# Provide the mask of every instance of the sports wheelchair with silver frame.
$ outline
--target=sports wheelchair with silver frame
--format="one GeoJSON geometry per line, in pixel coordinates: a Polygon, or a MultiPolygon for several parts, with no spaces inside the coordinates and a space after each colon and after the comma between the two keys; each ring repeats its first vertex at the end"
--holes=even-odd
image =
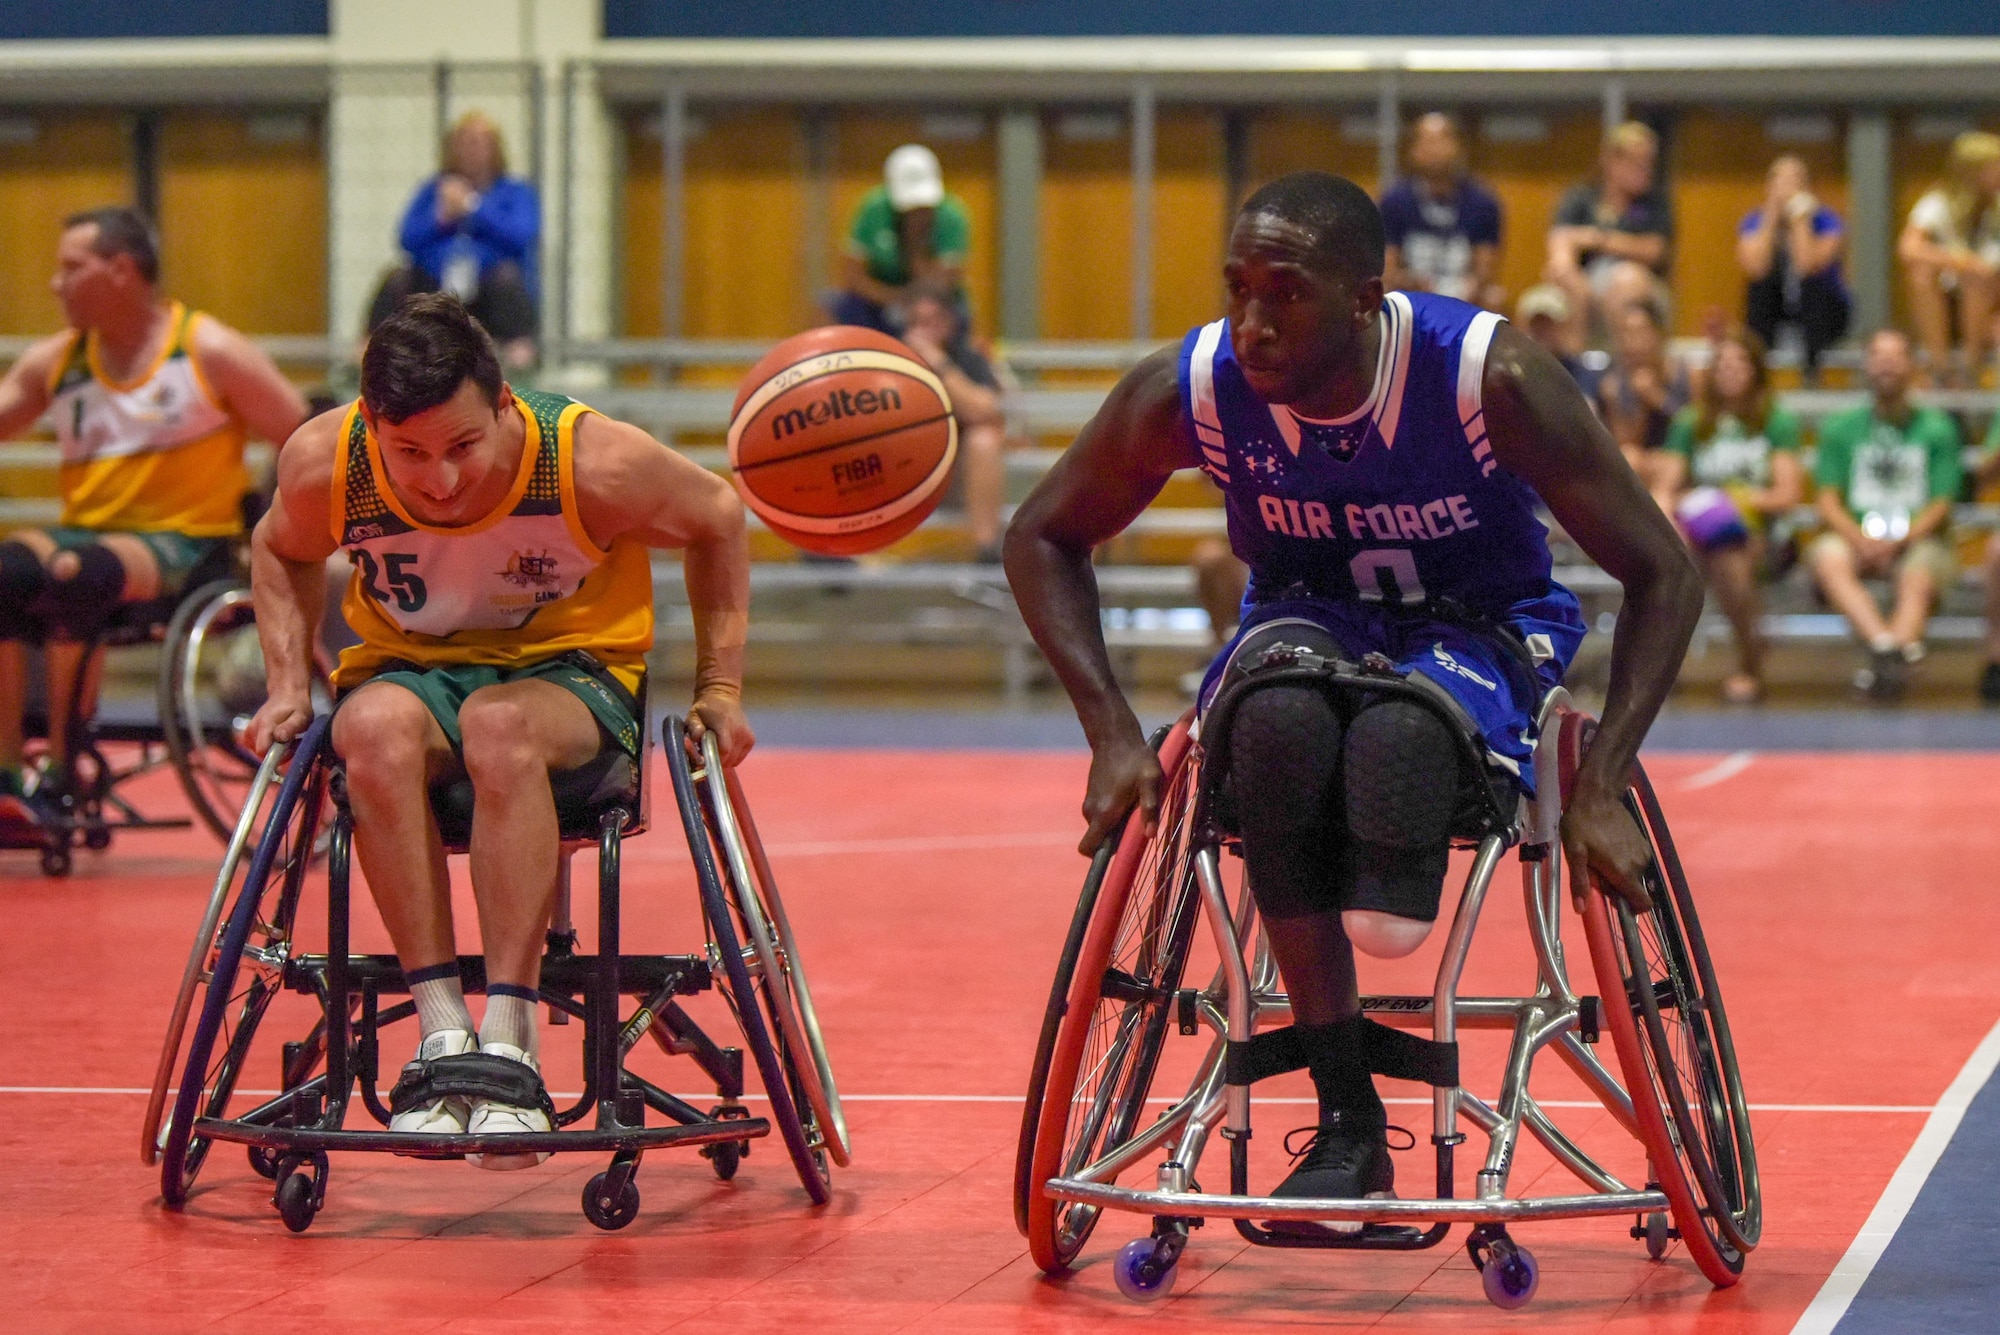
{"type": "MultiPolygon", "coordinates": [[[[638,1211],[637,1168],[646,1150],[696,1146],[724,1181],[774,1125],[813,1204],[830,1200],[830,1165],[849,1162],[846,1124],[795,939],[739,779],[722,766],[713,736],[704,737],[700,767],[691,766],[682,719],[666,717],[662,749],[694,869],[707,938],[698,952],[678,955],[623,955],[620,944],[621,841],[646,830],[651,805],[646,765],[612,749],[578,770],[553,774],[564,854],[539,987],[553,1024],[582,1023],[585,1087],[545,1134],[399,1134],[345,1126],[356,1101],[383,1128],[391,1118],[378,1086],[380,1028],[415,1015],[413,1002],[383,1003],[409,991],[395,956],[351,954],[349,944],[351,822],[329,718],[322,714],[291,747],[273,749],[259,768],[202,919],[168,1025],[141,1136],[141,1158],[160,1167],[162,1198],[181,1207],[216,1142],[244,1143],[252,1169],[275,1184],[272,1200],[288,1229],[303,1232],[325,1202],[331,1150],[366,1150],[451,1159],[477,1153],[595,1151],[613,1156],[583,1192],[583,1213],[603,1230],[623,1228],[638,1211]],[[317,997],[321,1015],[303,1039],[282,1046],[280,1094],[246,1109],[232,1101],[264,1013],[279,990],[317,997]],[[706,1113],[627,1067],[630,1051],[648,1037],[668,1054],[689,1055],[718,1092],[719,1104],[706,1113]],[[743,1050],[717,1044],[678,1003],[715,986],[726,998],[766,1093],[768,1116],[753,1117],[744,1106],[743,1050]],[[570,916],[570,855],[590,845],[598,852],[597,954],[578,954],[570,916]],[[329,925],[325,953],[302,951],[293,926],[324,821],[332,826],[324,860],[329,925]],[[618,1013],[623,995],[640,1001],[627,1018],[618,1013]],[[562,1130],[595,1112],[591,1130],[562,1130]],[[648,1108],[666,1124],[646,1125],[648,1108]]],[[[464,779],[432,794],[448,852],[465,852],[472,802],[464,779]]],[[[484,957],[459,957],[467,992],[484,990],[484,957]]]]}
{"type": "MultiPolygon", "coordinates": [[[[45,711],[28,711],[23,728],[30,739],[44,739],[59,725],[69,739],[71,786],[59,814],[37,828],[0,828],[0,848],[39,850],[42,873],[56,878],[71,873],[75,847],[105,850],[119,831],[187,829],[198,821],[225,842],[230,838],[259,765],[240,742],[241,731],[263,701],[263,674],[248,583],[236,573],[202,582],[183,594],[124,604],[86,648],[82,687],[73,693],[68,717],[53,726],[45,711]],[[153,718],[106,718],[92,709],[106,651],[158,643],[153,718]],[[117,790],[166,763],[172,767],[194,816],[146,816],[117,790]],[[105,751],[106,743],[136,746],[136,758],[122,766],[105,751]]],[[[323,664],[314,662],[315,702],[326,708],[332,698],[323,664]]]]}
{"type": "Polygon", "coordinates": [[[1635,764],[1624,801],[1654,852],[1642,879],[1653,902],[1641,913],[1593,885],[1582,916],[1599,997],[1573,990],[1561,935],[1563,807],[1596,724],[1557,687],[1540,703],[1534,801],[1470,783],[1464,791],[1453,843],[1475,850],[1430,996],[1364,996],[1373,1071],[1431,1084],[1436,1186],[1432,1199],[1277,1199],[1248,1193],[1252,1082],[1305,1065],[1288,1028],[1258,1030],[1291,1014],[1246,881],[1231,903],[1221,856],[1242,851],[1216,815],[1217,781],[1203,742],[1224,735],[1238,701],[1274,682],[1409,699],[1447,722],[1474,774],[1486,769],[1472,729],[1420,679],[1406,679],[1375,655],[1360,664],[1279,643],[1252,670],[1154,739],[1165,776],[1156,835],[1131,820],[1093,859],[1060,960],[1034,1063],[1016,1160],[1015,1217],[1044,1273],[1067,1274],[1106,1209],[1152,1216],[1152,1235],[1123,1246],[1113,1264],[1117,1287],[1141,1302],[1166,1295],[1191,1229],[1210,1218],[1228,1219],[1248,1242],[1263,1246],[1406,1250],[1438,1246],[1455,1222],[1472,1225],[1466,1244],[1490,1300],[1507,1309],[1527,1303],[1540,1283],[1536,1259],[1507,1232],[1513,1223],[1627,1213],[1655,1261],[1677,1237],[1712,1284],[1733,1285],[1762,1229],[1756,1157],[1725,1011],[1689,889],[1653,788],[1635,764]],[[1493,875],[1510,846],[1518,849],[1537,975],[1531,996],[1461,996],[1459,982],[1493,875]],[[1622,1182],[1561,1130],[1528,1090],[1533,1059],[1550,1046],[1647,1152],[1645,1185],[1622,1182]],[[1512,1033],[1498,1097],[1491,1104],[1460,1085],[1458,1033],[1482,1027],[1512,1033]],[[1579,1194],[1509,1198],[1507,1183],[1523,1128],[1588,1189],[1579,1194]],[[1193,1080],[1156,1118],[1147,1116],[1150,1092],[1170,1037],[1196,1039],[1193,1080]],[[1464,1119],[1488,1136],[1471,1197],[1457,1195],[1454,1163],[1464,1119]],[[1228,1192],[1205,1192],[1195,1179],[1212,1131],[1228,1144],[1228,1192]],[[1184,978],[1196,933],[1204,923],[1221,961],[1205,987],[1184,978]],[[1153,1186],[1119,1185],[1119,1177],[1158,1157],[1153,1186]],[[1256,1221],[1338,1222],[1342,1228],[1272,1230],[1256,1221]],[[1608,1030],[1623,1083],[1599,1059],[1598,1040],[1608,1030]]]}

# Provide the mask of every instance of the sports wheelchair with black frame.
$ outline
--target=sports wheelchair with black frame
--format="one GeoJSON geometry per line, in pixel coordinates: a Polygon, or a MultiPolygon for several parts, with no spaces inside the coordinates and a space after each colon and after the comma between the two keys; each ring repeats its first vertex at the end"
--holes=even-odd
{"type": "MultiPolygon", "coordinates": [[[[696,953],[652,956],[620,953],[621,842],[646,830],[650,808],[648,765],[611,750],[584,767],[552,775],[562,836],[561,878],[541,971],[540,994],[554,1024],[582,1022],[585,1088],[548,1132],[510,1135],[404,1134],[345,1125],[356,1102],[383,1128],[391,1119],[378,1085],[380,1029],[415,1015],[413,1002],[384,1003],[409,991],[395,956],[349,953],[351,822],[328,716],[322,715],[289,748],[274,748],[257,772],[194,943],[171,1016],[142,1130],[141,1159],[160,1168],[162,1198],[178,1209],[216,1142],[244,1143],[252,1169],[274,1183],[272,1202],[291,1231],[306,1230],[325,1200],[331,1150],[365,1150],[441,1159],[484,1153],[596,1151],[612,1156],[583,1192],[583,1213],[603,1230],[623,1228],[638,1211],[637,1168],[647,1150],[696,1146],[724,1181],[774,1125],[812,1203],[831,1199],[830,1166],[848,1163],[848,1133],[794,936],[739,778],[722,766],[713,736],[703,738],[701,765],[691,765],[683,720],[666,717],[662,750],[695,874],[707,939],[696,953]],[[283,989],[316,997],[320,1014],[308,1033],[269,1056],[281,1076],[278,1094],[246,1108],[236,1095],[266,1009],[283,989]],[[628,1056],[647,1037],[668,1054],[691,1056],[720,1101],[707,1113],[628,1067],[628,1056]],[[725,997],[763,1086],[769,1114],[753,1117],[744,1105],[743,1049],[716,1043],[679,1002],[714,987],[725,997]],[[597,954],[579,954],[570,916],[570,856],[592,845],[598,858],[597,954]],[[324,953],[304,951],[293,928],[309,877],[323,882],[329,923],[324,953]],[[321,877],[314,851],[323,821],[331,826],[321,877]],[[591,1129],[562,1130],[594,1114],[591,1129]],[[621,996],[640,1003],[621,1018],[621,996]],[[646,1125],[649,1108],[665,1124],[646,1125]]],[[[465,852],[471,823],[472,787],[462,779],[431,794],[448,852],[465,852]]],[[[484,990],[484,957],[459,957],[467,992],[484,990]]]]}
{"type": "MultiPolygon", "coordinates": [[[[0,848],[39,850],[41,871],[52,878],[70,874],[76,846],[103,851],[119,831],[185,829],[198,821],[225,842],[230,838],[258,767],[258,759],[242,746],[239,734],[264,700],[264,674],[248,583],[241,571],[223,566],[182,594],[123,604],[85,649],[81,687],[72,693],[68,716],[59,723],[69,741],[70,773],[58,812],[38,827],[0,826],[0,848]],[[152,711],[101,713],[95,708],[107,651],[158,644],[152,711]],[[118,789],[165,764],[171,766],[190,805],[192,818],[144,815],[118,789]],[[136,750],[129,763],[119,764],[106,745],[136,750]]],[[[45,739],[52,735],[46,707],[31,707],[24,716],[30,764],[46,778],[50,761],[45,739]]],[[[323,665],[315,662],[315,702],[327,707],[331,697],[323,665]]],[[[229,565],[240,566],[243,553],[235,552],[229,565]]]]}
{"type": "Polygon", "coordinates": [[[1036,1053],[1016,1161],[1015,1217],[1044,1273],[1067,1274],[1106,1209],[1152,1216],[1151,1236],[1124,1245],[1113,1262],[1117,1287],[1141,1302],[1168,1293],[1191,1229],[1219,1217],[1257,1246],[1411,1250],[1439,1245],[1455,1222],[1472,1225],[1466,1244],[1490,1300],[1507,1309],[1527,1303],[1540,1283],[1536,1259],[1507,1232],[1517,1222],[1627,1213],[1655,1261],[1676,1237],[1715,1286],[1734,1284],[1762,1229],[1757,1163],[1728,1023],[1689,887],[1651,783],[1635,764],[1624,801],[1653,851],[1643,877],[1652,905],[1640,913],[1592,885],[1581,918],[1599,996],[1579,995],[1570,983],[1560,925],[1564,872],[1559,820],[1595,725],[1558,687],[1540,703],[1534,801],[1477,782],[1464,785],[1453,844],[1475,850],[1430,996],[1364,996],[1372,1071],[1430,1084],[1437,1189],[1432,1199],[1280,1199],[1249,1194],[1252,1082],[1305,1065],[1288,1028],[1258,1029],[1291,1016],[1246,880],[1231,896],[1221,855],[1242,851],[1217,814],[1218,769],[1205,763],[1245,694],[1273,683],[1314,686],[1333,695],[1407,698],[1445,721],[1461,746],[1461,774],[1486,772],[1475,733],[1430,690],[1373,656],[1360,665],[1280,642],[1239,680],[1225,683],[1203,716],[1192,711],[1154,739],[1165,776],[1156,835],[1132,820],[1093,860],[1065,943],[1036,1053]],[[1493,875],[1510,846],[1518,851],[1537,975],[1531,996],[1461,996],[1460,979],[1493,875]],[[1643,1187],[1622,1182],[1559,1128],[1529,1090],[1530,1067],[1549,1046],[1638,1143],[1649,1161],[1643,1187]],[[1490,1104],[1460,1084],[1458,1032],[1479,1027],[1512,1033],[1497,1098],[1490,1104]],[[1588,1189],[1578,1194],[1509,1198],[1507,1185],[1523,1128],[1588,1189]],[[1454,1165],[1463,1119],[1488,1136],[1471,1197],[1457,1195],[1454,1165]],[[1205,1192],[1196,1178],[1211,1131],[1228,1144],[1228,1192],[1205,1192]],[[1164,1070],[1194,1072],[1186,1088],[1151,1116],[1153,1081],[1164,1070]],[[1186,978],[1204,924],[1218,961],[1205,987],[1186,978]],[[1158,1159],[1152,1187],[1119,1185],[1119,1177],[1158,1159]],[[1623,1084],[1598,1057],[1601,1033],[1609,1032],[1623,1084]],[[1296,1220],[1341,1226],[1299,1229],[1296,1220]]]}

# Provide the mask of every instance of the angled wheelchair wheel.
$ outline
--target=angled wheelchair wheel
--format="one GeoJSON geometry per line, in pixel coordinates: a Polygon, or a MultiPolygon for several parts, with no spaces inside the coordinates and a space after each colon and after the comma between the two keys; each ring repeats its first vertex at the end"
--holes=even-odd
{"type": "MultiPolygon", "coordinates": [[[[1652,857],[1642,876],[1652,903],[1639,914],[1613,895],[1594,891],[1585,896],[1585,925],[1598,982],[1641,1139],[1690,1257],[1717,1287],[1733,1286],[1761,1232],[1761,1195],[1748,1112],[1725,1010],[1692,897],[1657,798],[1643,770],[1635,766],[1625,805],[1652,847],[1652,857]]],[[[1560,774],[1566,792],[1596,725],[1581,714],[1565,714],[1560,722],[1560,774]]]]}
{"type": "MultiPolygon", "coordinates": [[[[148,1136],[157,1143],[163,1198],[171,1207],[183,1204],[209,1150],[208,1140],[192,1131],[197,1117],[225,1115],[265,1010],[282,986],[284,964],[291,952],[291,932],[304,882],[311,867],[328,772],[321,759],[330,746],[330,716],[321,716],[301,735],[250,857],[243,860],[236,898],[200,980],[200,1010],[180,1063],[180,1075],[164,1125],[148,1136]]],[[[167,1052],[180,1048],[180,1032],[169,1029],[167,1052]]],[[[162,1067],[172,1070],[174,1057],[163,1054],[162,1067]]],[[[165,1091],[156,1080],[156,1097],[165,1105],[165,1091]]],[[[197,937],[197,954],[206,937],[197,937]]]]}
{"type": "Polygon", "coordinates": [[[842,1107],[797,944],[738,774],[723,767],[713,735],[704,738],[703,790],[704,809],[746,952],[754,957],[756,989],[810,1141],[842,1168],[849,1164],[848,1134],[842,1107]]]}
{"type": "Polygon", "coordinates": [[[752,967],[761,976],[764,965],[754,948],[745,950],[738,929],[741,911],[720,871],[710,831],[712,816],[693,776],[687,750],[687,734],[682,719],[669,715],[663,724],[663,748],[685,836],[694,865],[712,963],[721,966],[720,989],[734,1014],[757,1069],[770,1106],[770,1121],[776,1127],[805,1190],[815,1206],[831,1200],[829,1156],[822,1137],[818,1142],[806,1122],[812,1108],[801,1099],[803,1052],[781,1048],[775,1040],[752,967]]]}
{"type": "Polygon", "coordinates": [[[1191,714],[1175,726],[1158,746],[1164,777],[1157,832],[1149,837],[1140,821],[1129,819],[1108,862],[1094,861],[1080,906],[1081,936],[1075,926],[1055,983],[1044,1047],[1038,1053],[1016,1164],[1016,1209],[1036,1264],[1047,1274],[1065,1273],[1091,1234],[1100,1213],[1096,1207],[1049,1199],[1040,1188],[1052,1178],[1074,1174],[1128,1142],[1148,1124],[1147,1103],[1200,912],[1192,845],[1198,793],[1199,754],[1188,736],[1191,714]]]}
{"type": "MultiPolygon", "coordinates": [[[[181,601],[166,629],[157,687],[159,720],[171,763],[197,818],[226,843],[232,836],[258,768],[258,759],[241,744],[241,734],[266,697],[264,665],[248,585],[234,579],[210,582],[181,601]]],[[[314,666],[313,696],[316,712],[331,711],[331,687],[317,661],[314,666]]]]}

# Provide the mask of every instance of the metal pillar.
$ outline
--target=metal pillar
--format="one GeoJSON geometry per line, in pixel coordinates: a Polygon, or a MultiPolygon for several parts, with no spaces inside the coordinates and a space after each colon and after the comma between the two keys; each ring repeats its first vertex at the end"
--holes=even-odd
{"type": "Polygon", "coordinates": [[[1852,330],[1859,336],[1887,324],[1890,316],[1891,258],[1895,229],[1890,119],[1885,111],[1874,109],[1853,112],[1848,118],[1847,153],[1850,240],[1846,255],[1853,298],[1852,330]]]}
{"type": "Polygon", "coordinates": [[[1156,148],[1156,106],[1152,82],[1142,79],[1134,84],[1131,107],[1131,338],[1141,341],[1152,337],[1153,313],[1153,261],[1156,148]]]}
{"type": "Polygon", "coordinates": [[[1602,102],[1602,120],[1604,133],[1608,136],[1614,129],[1628,119],[1628,107],[1625,83],[1621,77],[1613,77],[1605,80],[1602,102]]]}
{"type": "Polygon", "coordinates": [[[685,149],[687,110],[685,88],[677,83],[670,83],[665,90],[662,107],[662,151],[663,155],[662,208],[663,263],[662,268],[662,337],[675,338],[682,336],[684,325],[685,211],[685,149]]]}
{"type": "Polygon", "coordinates": [[[1400,90],[1395,72],[1391,71],[1383,76],[1378,92],[1377,113],[1377,159],[1378,181],[1376,192],[1379,198],[1399,175],[1400,113],[1400,90]]]}
{"type": "Polygon", "coordinates": [[[833,174],[838,126],[832,109],[824,106],[804,106],[800,111],[807,164],[806,189],[802,222],[802,275],[809,305],[817,312],[820,299],[829,291],[833,282],[829,264],[832,211],[833,174]]]}
{"type": "Polygon", "coordinates": [[[558,88],[561,101],[557,123],[559,140],[558,167],[560,228],[557,245],[549,256],[544,277],[553,310],[555,343],[553,360],[559,364],[567,363],[574,332],[572,256],[575,244],[576,144],[576,117],[577,61],[571,58],[562,64],[558,88]]]}
{"type": "Polygon", "coordinates": [[[1029,340],[1039,337],[1039,201],[1043,164],[1041,116],[1035,107],[1010,107],[1000,114],[997,130],[997,169],[1000,200],[999,249],[1000,330],[1004,339],[1029,340]]]}

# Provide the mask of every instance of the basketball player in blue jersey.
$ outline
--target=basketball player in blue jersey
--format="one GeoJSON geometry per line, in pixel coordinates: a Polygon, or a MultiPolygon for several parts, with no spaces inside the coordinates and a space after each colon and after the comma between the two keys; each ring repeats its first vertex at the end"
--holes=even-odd
{"type": "Polygon", "coordinates": [[[1414,951],[1437,918],[1459,785],[1470,777],[1532,789],[1533,723],[1540,695],[1559,682],[1586,631],[1575,597],[1555,581],[1537,499],[1625,590],[1602,721],[1562,824],[1565,854],[1637,906],[1646,847],[1620,803],[1627,773],[1680,664],[1702,601],[1700,580],[1682,544],[1557,360],[1498,316],[1441,295],[1383,293],[1383,222],[1369,195],[1342,177],[1299,172],[1258,190],[1236,217],[1224,266],[1229,314],[1136,366],[1018,512],[1006,540],[1005,565],[1024,618],[1073,701],[1093,750],[1082,851],[1090,854],[1134,806],[1153,829],[1163,774],[1114,678],[1101,632],[1091,550],[1129,525],[1177,469],[1200,467],[1224,490],[1231,546],[1252,571],[1238,634],[1207,673],[1204,704],[1233,664],[1253,663],[1275,639],[1310,642],[1354,661],[1372,653],[1441,689],[1484,743],[1486,775],[1462,776],[1455,742],[1435,715],[1401,699],[1338,710],[1321,691],[1269,686],[1242,699],[1228,738],[1212,739],[1256,900],[1308,1051],[1320,1109],[1316,1133],[1275,1195],[1322,1198],[1391,1194],[1385,1111],[1363,1057],[1354,950],[1389,958],[1414,951]]]}

